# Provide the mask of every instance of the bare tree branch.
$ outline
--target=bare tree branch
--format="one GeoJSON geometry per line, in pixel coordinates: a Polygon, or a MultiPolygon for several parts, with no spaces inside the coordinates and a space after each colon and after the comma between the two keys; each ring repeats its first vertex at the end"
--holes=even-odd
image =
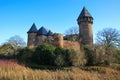
{"type": "Polygon", "coordinates": [[[79,32],[79,27],[73,27],[69,28],[67,31],[66,29],[65,35],[78,34],[79,32]]]}
{"type": "Polygon", "coordinates": [[[66,30],[64,38],[66,40],[75,41],[79,40],[78,39],[79,34],[78,36],[79,31],[79,27],[73,27],[69,28],[68,30],[66,30]]]}
{"type": "Polygon", "coordinates": [[[26,46],[26,44],[24,40],[22,40],[24,39],[17,35],[10,37],[8,41],[8,43],[12,44],[12,45],[17,47],[22,46],[26,46]]]}
{"type": "Polygon", "coordinates": [[[117,45],[120,41],[120,34],[116,29],[110,28],[105,28],[107,29],[103,29],[103,30],[98,32],[97,35],[97,42],[102,44],[106,47],[108,47],[112,45],[117,46],[117,45]]]}

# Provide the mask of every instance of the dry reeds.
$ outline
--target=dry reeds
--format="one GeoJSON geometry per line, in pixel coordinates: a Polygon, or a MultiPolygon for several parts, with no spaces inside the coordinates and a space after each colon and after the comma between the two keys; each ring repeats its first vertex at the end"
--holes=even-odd
{"type": "Polygon", "coordinates": [[[119,80],[120,78],[120,72],[116,70],[110,68],[102,67],[87,67],[86,69],[72,68],[68,70],[54,70],[56,71],[48,70],[33,70],[29,68],[22,66],[13,61],[1,61],[0,59],[0,80],[119,80]]]}

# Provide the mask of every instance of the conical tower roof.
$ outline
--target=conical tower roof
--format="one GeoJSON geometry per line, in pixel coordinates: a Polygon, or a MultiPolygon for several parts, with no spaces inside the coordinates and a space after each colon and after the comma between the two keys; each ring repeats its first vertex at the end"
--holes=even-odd
{"type": "Polygon", "coordinates": [[[37,29],[35,24],[34,22],[30,29],[27,33],[37,33],[37,29]]]}
{"type": "Polygon", "coordinates": [[[77,21],[81,18],[88,17],[93,18],[86,8],[84,6],[83,8],[77,20],[77,21]]]}
{"type": "Polygon", "coordinates": [[[47,35],[48,34],[48,30],[42,26],[39,30],[38,29],[37,35],[47,35]]]}

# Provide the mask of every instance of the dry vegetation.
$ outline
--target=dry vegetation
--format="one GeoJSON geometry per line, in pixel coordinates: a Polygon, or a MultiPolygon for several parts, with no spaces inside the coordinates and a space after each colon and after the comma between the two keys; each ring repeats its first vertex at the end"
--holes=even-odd
{"type": "Polygon", "coordinates": [[[120,80],[120,72],[116,70],[110,68],[100,67],[86,67],[81,69],[77,68],[73,68],[62,70],[53,70],[55,71],[49,70],[34,70],[20,65],[13,61],[0,60],[0,80],[120,80]]]}

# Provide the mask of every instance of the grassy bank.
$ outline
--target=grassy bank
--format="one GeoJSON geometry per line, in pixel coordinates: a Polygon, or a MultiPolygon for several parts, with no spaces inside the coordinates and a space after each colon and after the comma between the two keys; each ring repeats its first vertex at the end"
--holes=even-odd
{"type": "Polygon", "coordinates": [[[55,71],[49,70],[34,70],[23,66],[16,63],[17,62],[12,61],[0,60],[0,80],[120,80],[120,71],[115,70],[110,68],[102,67],[85,67],[81,69],[79,68],[73,68],[61,70],[53,70],[55,71]]]}

